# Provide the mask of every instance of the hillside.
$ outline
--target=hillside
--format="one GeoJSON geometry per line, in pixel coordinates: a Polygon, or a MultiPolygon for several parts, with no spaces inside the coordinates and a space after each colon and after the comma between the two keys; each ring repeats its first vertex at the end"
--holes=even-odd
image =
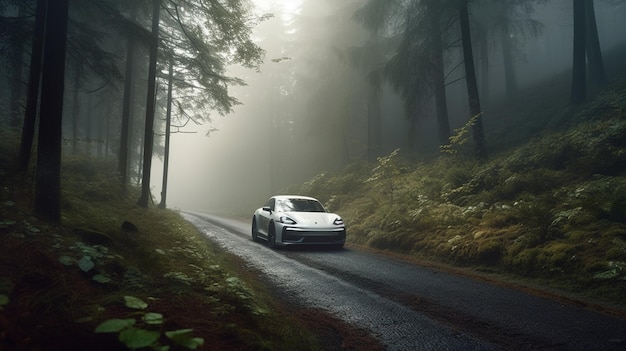
{"type": "Polygon", "coordinates": [[[536,87],[515,105],[507,107],[506,120],[493,120],[504,115],[501,109],[484,122],[491,127],[487,142],[492,141],[489,160],[476,162],[466,155],[467,137],[459,137],[449,150],[433,160],[418,162],[402,150],[380,158],[377,164],[360,163],[351,165],[341,172],[320,174],[304,184],[290,187],[284,192],[309,194],[318,198],[331,210],[341,214],[349,227],[349,242],[418,260],[469,268],[474,272],[485,273],[498,280],[507,280],[545,290],[551,290],[626,308],[626,80],[622,77],[581,106],[569,107],[564,99],[546,101],[538,98],[554,99],[554,89],[547,85],[544,90],[536,87]]]}

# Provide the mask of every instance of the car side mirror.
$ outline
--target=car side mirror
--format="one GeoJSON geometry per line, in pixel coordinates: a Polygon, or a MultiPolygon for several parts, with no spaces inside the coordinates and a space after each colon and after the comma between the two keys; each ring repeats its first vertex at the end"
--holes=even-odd
{"type": "Polygon", "coordinates": [[[272,211],[270,207],[269,206],[265,206],[261,209],[264,211],[266,211],[271,213],[272,211]]]}

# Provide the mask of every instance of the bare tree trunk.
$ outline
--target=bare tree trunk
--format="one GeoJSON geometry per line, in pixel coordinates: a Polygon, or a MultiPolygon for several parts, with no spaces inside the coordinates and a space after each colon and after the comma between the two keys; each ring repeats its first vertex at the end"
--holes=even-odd
{"type": "Polygon", "coordinates": [[[166,208],[167,190],[168,182],[169,160],[170,141],[171,123],[172,90],[173,86],[173,57],[171,57],[169,65],[168,88],[167,101],[166,124],[165,138],[164,157],[164,163],[162,185],[161,197],[161,201],[158,207],[163,209],[166,208]]]}
{"type": "Polygon", "coordinates": [[[473,134],[475,151],[475,155],[478,159],[482,159],[486,158],[486,152],[484,143],[484,133],[482,123],[482,114],[474,65],[468,10],[468,1],[463,1],[460,13],[460,18],[462,41],[464,61],[469,102],[470,114],[470,118],[476,118],[473,128],[473,134]]]}
{"type": "Polygon", "coordinates": [[[153,0],[152,34],[150,48],[150,57],[146,111],[146,115],[144,139],[144,147],[142,185],[141,194],[137,204],[142,207],[148,207],[150,196],[150,182],[154,135],[153,130],[155,113],[156,79],[157,58],[158,54],[159,28],[159,17],[161,0],[153,0]]]}
{"type": "Polygon", "coordinates": [[[93,93],[87,95],[87,103],[86,101],[87,108],[85,116],[85,140],[86,138],[85,145],[85,152],[88,157],[91,157],[94,153],[94,143],[98,142],[93,136],[93,118],[94,120],[93,113],[93,93]]]}
{"type": "Polygon", "coordinates": [[[382,83],[380,78],[377,73],[375,79],[371,79],[368,85],[369,90],[368,113],[368,159],[371,161],[375,161],[377,157],[381,156],[382,149],[381,112],[381,95],[381,85],[382,83]]]}
{"type": "MultiPolygon", "coordinates": [[[[132,107],[134,103],[133,84],[133,74],[135,47],[135,38],[131,32],[128,39],[127,46],[125,75],[122,120],[120,144],[118,163],[118,167],[120,175],[120,180],[122,184],[122,192],[126,195],[129,179],[129,148],[130,122],[132,118],[132,107]]],[[[131,2],[130,20],[134,21],[136,17],[136,5],[131,2]]]]}
{"type": "Polygon", "coordinates": [[[73,97],[72,120],[72,152],[75,156],[78,151],[79,128],[80,118],[80,99],[79,95],[80,75],[80,70],[77,68],[81,65],[76,65],[74,74],[73,91],[73,97]]]}
{"type": "Polygon", "coordinates": [[[573,64],[572,81],[570,102],[573,104],[577,104],[583,102],[586,97],[586,61],[585,57],[586,47],[586,29],[585,0],[573,0],[574,14],[574,34],[573,57],[573,64]]]}
{"type": "Polygon", "coordinates": [[[590,84],[596,88],[606,85],[607,81],[603,61],[599,38],[597,27],[594,5],[594,0],[585,1],[586,7],[586,51],[589,67],[590,84]]]}
{"type": "Polygon", "coordinates": [[[511,43],[511,39],[509,31],[509,24],[508,19],[503,22],[503,26],[501,30],[501,41],[504,65],[504,72],[505,82],[506,96],[509,101],[513,99],[517,91],[517,80],[514,66],[513,62],[514,58],[513,57],[511,43]]]}
{"type": "Polygon", "coordinates": [[[105,114],[105,130],[104,135],[105,139],[104,146],[104,159],[106,160],[108,159],[109,149],[109,144],[111,137],[110,122],[111,120],[111,107],[112,103],[110,103],[106,105],[105,114]]]}
{"type": "Polygon", "coordinates": [[[42,61],[42,56],[44,36],[46,11],[48,0],[37,0],[37,4],[35,24],[35,28],[32,43],[32,48],[30,62],[29,79],[26,106],[18,157],[18,169],[23,172],[28,169],[34,136],[39,96],[40,81],[42,61]]]}
{"type": "Polygon", "coordinates": [[[62,122],[66,47],[67,37],[68,7],[68,0],[58,0],[48,4],[44,56],[42,74],[41,113],[39,131],[35,199],[35,215],[47,220],[55,222],[60,222],[60,176],[61,166],[62,122]]]}
{"type": "MultiPolygon", "coordinates": [[[[20,42],[14,42],[10,50],[9,57],[11,75],[10,73],[10,105],[9,122],[11,127],[19,128],[20,124],[20,110],[22,95],[23,55],[24,51],[20,42]]],[[[24,16],[23,3],[18,4],[18,17],[23,18],[24,16]]]]}
{"type": "Polygon", "coordinates": [[[480,72],[481,78],[479,82],[480,84],[480,95],[483,101],[489,101],[491,96],[490,85],[490,68],[489,45],[489,41],[486,34],[484,29],[478,29],[482,32],[479,33],[480,43],[479,41],[480,63],[480,72]]]}
{"type": "Polygon", "coordinates": [[[435,72],[434,70],[435,80],[435,99],[438,129],[439,144],[444,145],[449,144],[450,130],[447,105],[447,99],[446,92],[443,53],[443,46],[441,36],[441,29],[439,12],[435,16],[430,16],[431,20],[431,27],[434,47],[432,48],[434,56],[435,72]]]}

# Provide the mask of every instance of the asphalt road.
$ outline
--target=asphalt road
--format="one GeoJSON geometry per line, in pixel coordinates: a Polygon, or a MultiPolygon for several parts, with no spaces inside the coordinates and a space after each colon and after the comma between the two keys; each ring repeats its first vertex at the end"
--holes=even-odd
{"type": "Polygon", "coordinates": [[[541,297],[518,290],[414,264],[382,255],[350,248],[338,251],[302,249],[272,250],[251,240],[249,223],[189,212],[182,215],[211,240],[227,251],[244,259],[263,274],[285,296],[306,306],[320,308],[349,324],[368,331],[390,350],[626,350],[626,319],[565,302],[541,297]]]}

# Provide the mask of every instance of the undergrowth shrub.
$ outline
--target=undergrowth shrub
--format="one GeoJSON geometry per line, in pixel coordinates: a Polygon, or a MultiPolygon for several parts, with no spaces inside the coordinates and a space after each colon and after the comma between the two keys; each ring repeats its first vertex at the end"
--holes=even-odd
{"type": "MultiPolygon", "coordinates": [[[[399,155],[388,155],[375,164],[361,164],[353,168],[359,174],[320,175],[307,183],[308,188],[327,201],[328,207],[341,214],[347,222],[350,242],[451,263],[478,266],[489,271],[502,271],[524,276],[541,277],[568,287],[590,289],[594,284],[615,292],[611,285],[626,278],[621,266],[626,257],[626,122],[615,118],[586,121],[569,129],[543,135],[512,150],[492,155],[489,161],[473,162],[458,154],[447,154],[423,164],[405,165],[399,155]]],[[[564,119],[575,113],[577,109],[571,108],[562,112],[564,119]]]]}
{"type": "Polygon", "coordinates": [[[491,265],[496,263],[500,260],[502,256],[503,246],[500,240],[494,239],[482,241],[478,246],[477,253],[477,263],[482,264],[486,264],[491,265]]]}
{"type": "Polygon", "coordinates": [[[390,202],[394,203],[394,196],[396,189],[396,176],[401,173],[400,166],[398,161],[399,149],[396,149],[387,156],[377,158],[378,165],[372,169],[370,177],[365,180],[365,183],[371,183],[372,187],[380,189],[384,194],[388,194],[390,198],[390,202]]]}

